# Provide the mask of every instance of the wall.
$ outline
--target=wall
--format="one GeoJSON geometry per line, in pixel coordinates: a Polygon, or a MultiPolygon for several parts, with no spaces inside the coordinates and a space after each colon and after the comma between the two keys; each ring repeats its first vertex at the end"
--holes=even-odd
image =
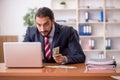
{"type": "Polygon", "coordinates": [[[50,7],[50,0],[0,0],[0,35],[18,35],[19,37],[19,41],[22,41],[23,39],[23,35],[25,32],[25,28],[23,24],[23,17],[29,8],[35,8],[44,7],[42,6],[50,7]]]}
{"type": "Polygon", "coordinates": [[[0,35],[1,33],[1,13],[2,6],[1,2],[3,1],[0,1],[0,35]]]}

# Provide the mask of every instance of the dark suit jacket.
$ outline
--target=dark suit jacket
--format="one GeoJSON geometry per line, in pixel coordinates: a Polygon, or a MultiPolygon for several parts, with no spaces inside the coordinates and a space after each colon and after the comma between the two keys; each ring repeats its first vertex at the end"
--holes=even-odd
{"type": "MultiPolygon", "coordinates": [[[[71,27],[63,26],[56,23],[55,24],[55,31],[52,44],[52,49],[55,47],[59,46],[60,48],[60,53],[65,56],[66,56],[68,61],[66,62],[69,63],[78,63],[85,62],[85,56],[81,47],[79,43],[79,35],[78,35],[76,30],[71,27]]],[[[37,28],[38,27],[28,27],[24,40],[24,42],[40,42],[42,43],[43,59],[44,62],[55,62],[52,56],[51,55],[51,59],[49,60],[46,59],[44,53],[44,38],[39,32],[37,28]]],[[[52,50],[51,51],[52,53],[52,50]]]]}

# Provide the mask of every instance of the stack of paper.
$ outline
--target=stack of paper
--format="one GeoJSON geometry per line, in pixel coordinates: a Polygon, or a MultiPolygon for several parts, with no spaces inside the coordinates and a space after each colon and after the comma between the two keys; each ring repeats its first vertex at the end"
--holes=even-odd
{"type": "Polygon", "coordinates": [[[115,59],[111,59],[108,58],[104,59],[91,59],[87,61],[86,66],[87,70],[115,70],[116,66],[116,62],[115,59]]]}

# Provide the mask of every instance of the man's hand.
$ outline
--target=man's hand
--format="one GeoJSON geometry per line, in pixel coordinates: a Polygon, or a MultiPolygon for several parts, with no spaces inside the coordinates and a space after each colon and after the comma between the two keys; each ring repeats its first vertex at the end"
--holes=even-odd
{"type": "Polygon", "coordinates": [[[62,54],[55,54],[57,55],[53,55],[53,57],[56,62],[57,63],[62,64],[66,62],[65,56],[62,56],[62,54]]]}

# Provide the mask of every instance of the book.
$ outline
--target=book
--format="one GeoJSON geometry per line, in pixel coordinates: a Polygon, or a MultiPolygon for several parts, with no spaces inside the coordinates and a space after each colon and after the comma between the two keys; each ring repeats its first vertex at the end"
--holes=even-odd
{"type": "Polygon", "coordinates": [[[103,22],[104,20],[104,12],[102,11],[100,11],[100,21],[103,22]]]}
{"type": "Polygon", "coordinates": [[[98,69],[113,69],[117,66],[115,65],[86,65],[87,68],[90,69],[88,68],[92,68],[95,69],[93,68],[98,69]]]}
{"type": "Polygon", "coordinates": [[[89,59],[86,64],[87,71],[88,70],[115,70],[116,66],[116,62],[115,59],[107,58],[105,59],[89,59]]]}
{"type": "Polygon", "coordinates": [[[116,66],[117,65],[111,64],[113,65],[86,65],[87,70],[115,70],[116,66]]]}
{"type": "Polygon", "coordinates": [[[79,25],[79,35],[84,35],[84,26],[83,25],[79,25]]]}
{"type": "Polygon", "coordinates": [[[107,59],[92,59],[88,60],[86,64],[96,64],[100,65],[109,64],[116,64],[116,63],[115,59],[105,58],[107,59]]]}
{"type": "Polygon", "coordinates": [[[87,70],[115,70],[115,68],[106,68],[103,67],[99,68],[87,68],[87,70]]]}

